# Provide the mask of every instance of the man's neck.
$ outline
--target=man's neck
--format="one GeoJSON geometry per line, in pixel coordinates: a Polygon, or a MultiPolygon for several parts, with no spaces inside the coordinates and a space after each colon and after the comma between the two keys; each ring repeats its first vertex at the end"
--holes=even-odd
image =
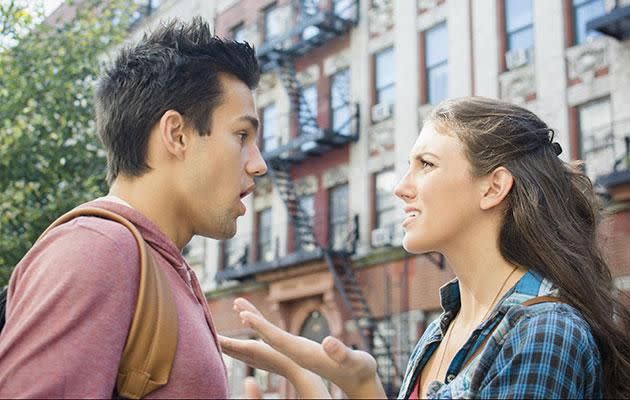
{"type": "Polygon", "coordinates": [[[159,178],[155,178],[147,174],[140,178],[136,178],[118,177],[112,184],[110,190],[109,195],[119,199],[124,203],[138,211],[150,220],[181,250],[190,240],[193,234],[186,228],[185,220],[179,216],[176,206],[177,200],[165,190],[168,186],[159,181],[159,178]]]}

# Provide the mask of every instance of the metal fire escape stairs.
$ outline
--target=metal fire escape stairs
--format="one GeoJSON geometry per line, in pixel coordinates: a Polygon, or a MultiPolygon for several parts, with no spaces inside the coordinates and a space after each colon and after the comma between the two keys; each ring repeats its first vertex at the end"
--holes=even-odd
{"type": "Polygon", "coordinates": [[[330,129],[321,129],[306,100],[296,76],[295,59],[329,40],[346,32],[353,26],[354,22],[340,20],[338,16],[328,13],[321,12],[298,21],[298,27],[276,41],[261,49],[260,59],[262,70],[267,72],[276,71],[288,94],[291,107],[291,115],[295,116],[298,133],[297,137],[291,139],[288,143],[263,154],[268,166],[268,174],[286,206],[290,220],[294,230],[296,249],[317,248],[321,250],[346,310],[355,323],[364,349],[372,353],[375,348],[375,343],[379,343],[385,354],[389,371],[379,371],[384,382],[391,382],[393,377],[399,378],[401,374],[392,353],[390,344],[378,330],[376,322],[353,270],[351,257],[355,250],[358,237],[358,218],[354,219],[353,229],[349,232],[347,244],[343,249],[333,249],[330,244],[321,245],[316,239],[311,218],[306,211],[302,209],[291,175],[291,166],[301,162],[307,158],[320,155],[333,148],[341,146],[358,139],[358,109],[356,105],[348,124],[354,124],[354,135],[340,134],[330,129]],[[303,38],[303,31],[310,26],[316,26],[319,32],[307,40],[303,38]],[[285,44],[292,41],[293,45],[285,44]]]}

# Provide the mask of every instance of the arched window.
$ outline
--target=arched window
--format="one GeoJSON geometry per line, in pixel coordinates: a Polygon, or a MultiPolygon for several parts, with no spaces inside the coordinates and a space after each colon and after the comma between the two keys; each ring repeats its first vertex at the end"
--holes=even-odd
{"type": "Polygon", "coordinates": [[[330,331],[329,326],[326,320],[322,314],[318,311],[313,311],[307,318],[303,324],[300,332],[300,336],[304,337],[317,342],[320,343],[322,342],[324,338],[330,335],[330,331]]]}

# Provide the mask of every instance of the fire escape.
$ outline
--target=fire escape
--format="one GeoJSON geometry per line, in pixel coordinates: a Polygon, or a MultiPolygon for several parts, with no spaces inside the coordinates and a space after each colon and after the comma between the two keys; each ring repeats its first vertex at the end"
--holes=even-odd
{"type": "Polygon", "coordinates": [[[338,121],[329,128],[321,128],[306,99],[296,75],[295,60],[327,42],[348,33],[358,22],[359,0],[333,0],[331,10],[322,10],[316,0],[298,0],[296,6],[296,24],[292,29],[261,47],[259,57],[262,71],[266,73],[276,73],[287,92],[290,102],[291,114],[298,132],[285,144],[268,151],[262,151],[268,166],[268,173],[285,204],[294,232],[296,249],[312,248],[323,257],[334,280],[336,288],[348,314],[354,321],[362,340],[362,347],[371,353],[375,352],[375,343],[379,343],[381,353],[378,357],[387,359],[388,371],[378,371],[389,395],[395,395],[401,374],[394,359],[389,343],[379,332],[361,287],[353,270],[351,258],[355,251],[358,234],[358,218],[354,218],[343,247],[329,243],[318,243],[311,218],[301,206],[291,174],[292,166],[322,155],[332,149],[344,146],[359,139],[359,106],[351,103],[347,94],[347,120],[338,121]]]}

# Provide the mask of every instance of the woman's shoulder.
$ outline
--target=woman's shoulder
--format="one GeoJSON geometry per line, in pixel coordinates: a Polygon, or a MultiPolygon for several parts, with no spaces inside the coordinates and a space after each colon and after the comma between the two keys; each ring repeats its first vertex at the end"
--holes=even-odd
{"type": "Polygon", "coordinates": [[[569,358],[589,358],[588,362],[598,364],[599,360],[598,348],[589,324],[578,310],[569,304],[560,301],[558,302],[545,302],[528,306],[524,305],[518,305],[511,308],[505,315],[502,329],[497,338],[516,351],[523,351],[534,350],[560,354],[566,352],[569,358]]]}

